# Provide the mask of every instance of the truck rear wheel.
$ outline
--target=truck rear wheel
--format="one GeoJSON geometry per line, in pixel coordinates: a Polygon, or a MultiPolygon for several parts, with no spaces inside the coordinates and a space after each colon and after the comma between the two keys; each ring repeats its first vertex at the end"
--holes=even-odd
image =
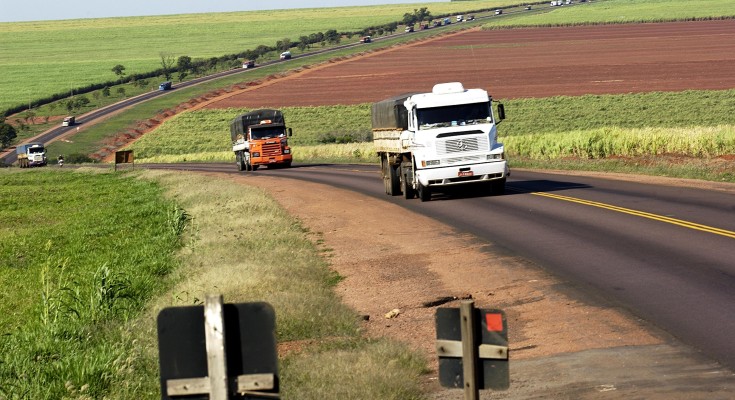
{"type": "Polygon", "coordinates": [[[236,164],[238,171],[242,171],[245,169],[245,165],[243,161],[243,155],[242,151],[238,151],[237,153],[236,151],[236,164]]]}
{"type": "Polygon", "coordinates": [[[398,168],[390,164],[387,156],[381,157],[383,181],[384,180],[385,193],[389,195],[394,196],[398,195],[401,190],[400,181],[400,177],[398,172],[398,168]]]}

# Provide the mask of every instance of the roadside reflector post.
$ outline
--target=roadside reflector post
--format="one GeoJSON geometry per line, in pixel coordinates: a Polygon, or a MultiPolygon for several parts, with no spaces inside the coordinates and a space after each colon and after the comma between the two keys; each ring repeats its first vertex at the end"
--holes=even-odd
{"type": "Polygon", "coordinates": [[[510,386],[508,358],[507,321],[503,311],[495,309],[476,309],[473,300],[466,300],[461,303],[459,308],[438,308],[435,315],[437,340],[436,345],[437,355],[439,359],[439,381],[442,386],[450,388],[463,388],[465,400],[479,400],[479,389],[507,390],[510,386]]]}
{"type": "Polygon", "coordinates": [[[463,300],[460,305],[460,317],[462,345],[462,357],[464,384],[464,400],[479,400],[479,389],[477,383],[477,375],[478,365],[477,349],[478,345],[476,342],[474,331],[475,322],[474,317],[474,301],[470,300],[463,300]]]}
{"type": "Polygon", "coordinates": [[[280,399],[277,369],[277,357],[275,333],[275,313],[271,305],[263,302],[224,304],[222,295],[206,295],[204,306],[165,307],[158,315],[159,363],[162,400],[172,400],[183,397],[199,400],[218,400],[262,398],[280,399]]]}

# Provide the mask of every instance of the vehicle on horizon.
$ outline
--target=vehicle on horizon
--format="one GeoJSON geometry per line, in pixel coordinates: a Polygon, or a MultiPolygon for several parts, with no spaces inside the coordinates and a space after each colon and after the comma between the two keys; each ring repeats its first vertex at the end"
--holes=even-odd
{"type": "Polygon", "coordinates": [[[495,11],[495,15],[499,15],[503,14],[503,10],[502,9],[498,9],[496,10],[495,11]]]}
{"type": "Polygon", "coordinates": [[[410,26],[406,26],[405,31],[407,33],[414,32],[414,26],[412,25],[408,25],[410,26]]]}
{"type": "Polygon", "coordinates": [[[285,51],[281,53],[279,58],[281,59],[279,60],[287,60],[292,58],[292,55],[290,51],[285,51]]]}
{"type": "Polygon", "coordinates": [[[365,36],[360,39],[360,43],[371,43],[372,41],[371,36],[365,36]]]}
{"type": "Polygon", "coordinates": [[[159,90],[161,91],[166,90],[170,90],[172,87],[172,83],[171,81],[167,81],[162,83],[159,85],[159,90]]]}
{"type": "Polygon", "coordinates": [[[68,116],[64,118],[62,122],[62,126],[71,126],[75,125],[75,117],[73,116],[68,116]]]}
{"type": "Polygon", "coordinates": [[[254,68],[255,66],[255,61],[253,60],[244,60],[242,64],[242,68],[248,69],[250,68],[254,68]]]}
{"type": "Polygon", "coordinates": [[[473,185],[487,190],[492,194],[502,194],[510,172],[502,143],[497,142],[497,125],[505,116],[503,104],[498,104],[498,118],[493,115],[491,96],[484,89],[465,89],[460,82],[435,84],[430,93],[407,94],[389,98],[372,104],[371,111],[373,142],[381,162],[381,168],[386,194],[391,195],[403,194],[404,198],[411,199],[417,196],[423,201],[430,200],[432,192],[445,190],[451,187],[473,185]]]}

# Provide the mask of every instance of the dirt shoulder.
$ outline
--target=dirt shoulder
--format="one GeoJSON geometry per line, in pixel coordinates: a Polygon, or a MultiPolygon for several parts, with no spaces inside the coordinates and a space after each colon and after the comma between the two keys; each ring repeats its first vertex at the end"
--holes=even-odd
{"type": "MultiPolygon", "coordinates": [[[[568,282],[561,281],[528,261],[500,250],[496,246],[388,202],[323,185],[285,179],[250,175],[233,179],[238,183],[264,188],[311,232],[315,243],[328,251],[331,267],[345,278],[336,289],[346,304],[370,318],[363,323],[367,334],[374,337],[388,337],[403,342],[426,355],[432,370],[426,380],[427,390],[434,399],[462,398],[462,390],[443,390],[437,382],[434,319],[435,308],[425,304],[444,297],[472,298],[478,308],[500,308],[506,310],[509,326],[511,377],[511,389],[506,392],[484,392],[482,398],[617,398],[634,394],[641,398],[726,398],[735,392],[735,375],[704,359],[691,350],[679,345],[666,335],[651,328],[622,311],[600,305],[578,295],[568,282]],[[401,310],[397,317],[386,318],[386,314],[395,309],[401,310]]],[[[441,306],[458,307],[460,301],[456,300],[441,306]]]]}

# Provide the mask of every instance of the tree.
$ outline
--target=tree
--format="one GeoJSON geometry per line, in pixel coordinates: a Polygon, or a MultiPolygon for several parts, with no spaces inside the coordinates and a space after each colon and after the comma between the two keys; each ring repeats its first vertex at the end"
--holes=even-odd
{"type": "Polygon", "coordinates": [[[307,48],[308,48],[310,43],[309,41],[309,37],[307,36],[300,36],[298,45],[297,46],[299,50],[303,51],[307,48]]]}
{"type": "Polygon", "coordinates": [[[125,94],[126,92],[124,87],[120,86],[121,87],[118,87],[116,91],[121,97],[125,97],[125,94]]]}
{"type": "Polygon", "coordinates": [[[337,44],[341,41],[339,33],[335,30],[333,29],[329,29],[324,35],[326,41],[331,44],[337,44]]]}
{"type": "Polygon", "coordinates": [[[192,69],[192,61],[191,57],[187,56],[180,56],[177,61],[177,68],[179,72],[185,71],[184,72],[188,71],[192,69]]]}
{"type": "Polygon", "coordinates": [[[277,41],[276,46],[277,49],[282,51],[286,51],[290,49],[291,45],[291,40],[288,38],[284,38],[284,39],[277,41]]]}
{"type": "Polygon", "coordinates": [[[125,72],[124,72],[126,68],[123,65],[119,64],[117,65],[116,65],[111,69],[119,78],[123,78],[125,74],[125,72]]]}
{"type": "Polygon", "coordinates": [[[2,146],[4,148],[10,145],[17,136],[17,132],[13,126],[4,122],[0,122],[0,143],[2,146]]]}
{"type": "Polygon", "coordinates": [[[173,55],[166,53],[161,52],[160,55],[162,71],[166,81],[168,81],[172,79],[173,68],[175,64],[175,59],[173,55]]]}

